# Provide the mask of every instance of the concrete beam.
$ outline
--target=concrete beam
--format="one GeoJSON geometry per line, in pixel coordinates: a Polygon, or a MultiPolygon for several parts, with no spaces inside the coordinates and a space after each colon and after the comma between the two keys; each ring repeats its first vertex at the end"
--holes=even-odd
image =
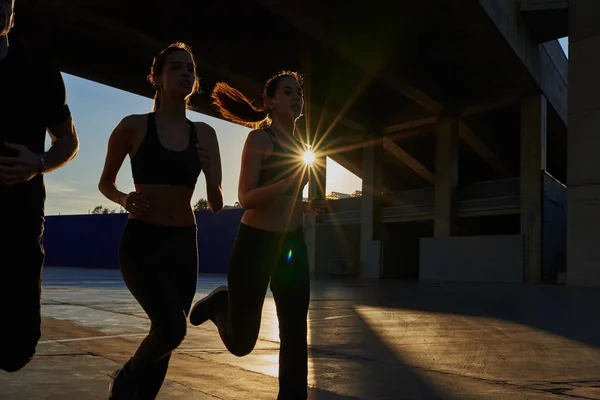
{"type": "Polygon", "coordinates": [[[542,229],[543,225],[542,208],[542,171],[546,169],[547,113],[547,103],[544,95],[536,95],[524,100],[522,105],[521,118],[521,171],[520,175],[521,195],[521,233],[525,238],[525,281],[529,283],[539,283],[542,278],[542,229]]]}
{"type": "Polygon", "coordinates": [[[404,131],[410,129],[418,128],[420,127],[434,125],[437,121],[437,116],[432,116],[423,118],[414,120],[392,125],[385,128],[384,127],[383,134],[386,135],[404,131]]]}
{"type": "Polygon", "coordinates": [[[564,123],[567,124],[567,80],[559,70],[566,71],[567,65],[566,60],[563,65],[558,65],[556,60],[549,55],[545,45],[540,45],[527,28],[519,8],[519,2],[515,0],[500,1],[496,0],[478,0],[485,11],[516,54],[564,123]]]}
{"type": "Polygon", "coordinates": [[[378,279],[381,275],[381,234],[380,230],[381,218],[382,166],[382,160],[383,146],[382,137],[378,135],[372,135],[371,141],[373,144],[363,149],[363,174],[361,204],[361,251],[360,274],[361,278],[378,279]]]}
{"type": "Polygon", "coordinates": [[[418,161],[387,137],[383,137],[383,148],[389,152],[422,177],[430,183],[435,185],[435,178],[434,174],[430,171],[418,161]]]}
{"type": "Polygon", "coordinates": [[[512,174],[510,170],[498,157],[463,121],[459,121],[459,137],[485,161],[490,165],[495,172],[504,178],[512,176],[512,174]]]}
{"type": "MultiPolygon", "coordinates": [[[[384,134],[424,125],[434,124],[444,109],[444,105],[426,93],[398,77],[383,73],[377,78],[432,113],[432,116],[417,120],[391,126],[384,129],[384,134]]],[[[256,0],[263,6],[283,18],[289,23],[295,26],[301,31],[331,48],[351,63],[356,64],[356,60],[348,54],[344,54],[325,33],[324,29],[316,24],[307,15],[299,15],[297,9],[291,10],[287,5],[275,0],[256,0]]],[[[484,160],[492,160],[492,167],[500,172],[502,176],[511,176],[506,174],[506,169],[501,166],[497,157],[479,140],[471,134],[465,133],[468,145],[475,145],[474,150],[480,154],[484,154],[484,160]]],[[[421,167],[411,161],[415,159],[406,157],[407,154],[397,147],[391,145],[387,142],[387,149],[392,149],[396,152],[395,156],[403,160],[410,160],[408,166],[421,175],[425,173],[427,181],[431,178],[421,167]]]]}
{"type": "Polygon", "coordinates": [[[310,168],[311,173],[309,183],[309,198],[319,197],[323,199],[326,197],[327,167],[326,157],[321,156],[317,156],[314,162],[310,168]]]}
{"type": "MultiPolygon", "coordinates": [[[[394,143],[391,137],[386,137],[378,138],[376,142],[382,141],[384,149],[388,151],[407,166],[419,175],[434,185],[435,181],[433,173],[431,172],[417,160],[399,146],[394,143]]],[[[354,148],[362,147],[364,149],[377,144],[370,139],[373,135],[366,134],[367,130],[366,127],[360,125],[356,125],[357,129],[364,133],[362,137],[363,142],[352,146],[354,148]]],[[[339,157],[341,162],[335,161],[359,177],[362,177],[362,172],[353,164],[342,157],[339,157]]],[[[384,187],[384,190],[391,192],[388,187],[384,187]]],[[[427,119],[426,122],[429,123],[432,119],[427,119]]],[[[415,126],[420,125],[417,121],[415,126]]],[[[333,155],[329,156],[333,159],[333,155]]]]}
{"type": "Polygon", "coordinates": [[[499,95],[497,94],[488,98],[481,99],[475,103],[463,105],[457,107],[457,113],[461,118],[475,115],[491,111],[508,107],[519,104],[522,96],[519,92],[510,90],[499,95]]]}
{"type": "Polygon", "coordinates": [[[600,249],[598,245],[600,234],[600,196],[598,152],[600,145],[600,136],[597,131],[600,124],[600,102],[598,95],[600,84],[598,73],[600,69],[600,27],[598,20],[600,13],[600,3],[596,0],[580,0],[571,2],[569,34],[569,54],[570,58],[569,71],[571,86],[569,92],[569,132],[568,136],[567,223],[567,286],[578,286],[600,287],[600,249]]]}
{"type": "Polygon", "coordinates": [[[567,9],[569,5],[569,0],[520,0],[520,10],[523,12],[552,10],[567,9]]]}
{"type": "MultiPolygon", "coordinates": [[[[171,42],[162,41],[155,37],[130,26],[122,24],[109,17],[97,12],[92,12],[78,5],[73,1],[66,1],[60,2],[49,2],[44,6],[54,7],[63,19],[79,24],[84,23],[99,30],[105,35],[116,36],[122,41],[126,41],[141,47],[145,47],[157,52],[168,46],[171,42]]],[[[240,84],[258,93],[262,92],[264,84],[232,71],[229,66],[222,64],[218,60],[228,58],[223,56],[223,47],[211,45],[210,41],[203,41],[202,45],[203,53],[201,57],[197,57],[196,62],[200,75],[204,72],[210,72],[215,73],[234,84],[240,84]]],[[[311,103],[306,103],[306,108],[314,115],[319,115],[323,118],[332,121],[332,125],[339,124],[357,132],[365,132],[365,127],[358,122],[345,118],[338,112],[333,112],[311,103]]],[[[106,84],[107,82],[100,82],[106,84]]]]}
{"type": "Polygon", "coordinates": [[[415,128],[406,130],[385,135],[388,138],[396,143],[400,143],[433,131],[435,127],[431,126],[422,126],[415,128]]]}
{"type": "Polygon", "coordinates": [[[455,118],[443,118],[436,127],[436,160],[435,183],[435,197],[434,236],[451,236],[455,234],[456,200],[456,192],[458,185],[458,149],[459,121],[455,118]]]}
{"type": "MultiPolygon", "coordinates": [[[[303,33],[329,47],[348,62],[361,68],[368,74],[373,72],[366,65],[360,65],[360,60],[336,46],[334,38],[327,34],[322,26],[317,25],[311,18],[296,7],[290,7],[288,3],[275,0],[256,0],[260,5],[282,18],[287,22],[298,29],[303,33]]],[[[435,115],[439,114],[443,108],[442,104],[434,99],[426,93],[409,82],[391,74],[385,73],[380,73],[377,77],[378,80],[399,92],[435,115]]]]}

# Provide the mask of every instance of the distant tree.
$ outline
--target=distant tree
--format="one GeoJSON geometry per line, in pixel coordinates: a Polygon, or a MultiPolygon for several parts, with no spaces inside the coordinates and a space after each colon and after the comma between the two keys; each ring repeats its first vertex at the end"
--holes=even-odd
{"type": "Polygon", "coordinates": [[[207,200],[203,198],[199,198],[197,202],[195,203],[193,207],[194,211],[204,210],[209,209],[209,205],[207,200]]]}
{"type": "Polygon", "coordinates": [[[94,214],[113,214],[117,212],[115,211],[117,210],[113,209],[112,210],[102,206],[103,205],[99,205],[94,208],[91,213],[94,214]]]}

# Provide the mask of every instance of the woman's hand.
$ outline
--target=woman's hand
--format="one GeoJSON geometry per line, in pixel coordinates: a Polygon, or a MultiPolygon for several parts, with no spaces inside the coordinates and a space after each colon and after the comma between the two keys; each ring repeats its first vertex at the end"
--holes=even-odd
{"type": "Polygon", "coordinates": [[[132,192],[125,196],[122,206],[131,214],[140,216],[144,214],[148,210],[150,206],[150,202],[142,193],[132,192]]]}

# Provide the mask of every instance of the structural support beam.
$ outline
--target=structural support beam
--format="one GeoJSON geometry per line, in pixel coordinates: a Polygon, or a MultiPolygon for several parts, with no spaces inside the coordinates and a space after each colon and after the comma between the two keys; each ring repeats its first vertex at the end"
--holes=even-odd
{"type": "MultiPolygon", "coordinates": [[[[89,10],[73,1],[67,1],[45,2],[44,6],[56,8],[55,13],[60,14],[62,18],[72,23],[80,24],[84,23],[88,26],[87,30],[99,30],[104,36],[116,38],[120,42],[127,42],[158,52],[171,43],[157,39],[157,38],[134,27],[119,23],[109,16],[101,13],[89,10]]],[[[216,74],[236,85],[240,85],[258,93],[262,93],[264,83],[254,81],[241,74],[233,72],[229,66],[222,63],[222,59],[226,59],[227,50],[222,46],[215,45],[211,40],[203,40],[200,47],[205,50],[205,55],[196,59],[197,67],[201,74],[208,72],[216,74]]],[[[314,104],[308,103],[304,106],[314,115],[318,115],[322,118],[332,121],[334,125],[343,125],[354,133],[363,132],[366,128],[357,122],[346,118],[340,117],[339,113],[324,109],[314,104]]],[[[95,80],[108,86],[111,81],[102,81],[94,77],[81,75],[71,68],[68,72],[86,79],[95,80]]],[[[148,93],[143,93],[133,90],[129,90],[141,96],[153,95],[154,91],[148,84],[148,93]]],[[[195,110],[204,113],[207,110],[195,110]]],[[[218,114],[213,117],[220,118],[218,114]]]]}
{"type": "Polygon", "coordinates": [[[510,170],[488,146],[467,126],[464,122],[460,121],[459,126],[459,135],[462,140],[486,162],[488,163],[497,174],[504,178],[509,177],[512,175],[510,170]]]}
{"type": "Polygon", "coordinates": [[[520,10],[526,22],[528,27],[540,43],[542,43],[568,36],[568,18],[569,0],[520,0],[520,10]]]}
{"type": "Polygon", "coordinates": [[[326,157],[320,156],[322,157],[317,157],[313,163],[310,167],[309,194],[309,198],[319,197],[325,200],[326,194],[326,184],[327,166],[326,157]]]}
{"type": "Polygon", "coordinates": [[[435,189],[434,236],[451,236],[455,234],[456,230],[455,218],[456,214],[456,189],[458,185],[458,151],[459,121],[455,118],[442,118],[436,127],[436,158],[435,189]]]}
{"type": "MultiPolygon", "coordinates": [[[[384,83],[395,90],[430,112],[432,116],[424,118],[404,124],[400,124],[388,127],[384,131],[384,133],[390,133],[409,128],[434,123],[437,118],[442,112],[444,108],[443,104],[428,94],[405,81],[388,73],[382,73],[378,78],[384,83]]],[[[258,2],[266,8],[285,19],[304,33],[309,35],[315,39],[328,46],[350,62],[356,64],[356,60],[346,54],[342,54],[340,50],[326,33],[323,27],[319,26],[307,15],[298,15],[298,10],[293,10],[282,3],[272,0],[258,0],[258,2]]],[[[504,177],[511,175],[507,168],[503,166],[490,150],[477,138],[471,134],[467,143],[486,160],[492,160],[491,166],[504,177]]],[[[422,176],[421,169],[417,170],[410,165],[406,164],[422,176]]]]}
{"type": "MultiPolygon", "coordinates": [[[[319,26],[308,14],[304,14],[299,7],[290,7],[284,2],[273,0],[257,0],[258,3],[300,30],[304,34],[305,34],[327,46],[347,61],[369,72],[369,62],[365,62],[359,58],[354,54],[349,54],[341,49],[337,45],[334,37],[327,33],[323,26],[319,26]]],[[[384,72],[377,77],[383,83],[392,88],[436,115],[442,111],[443,105],[434,99],[422,90],[416,87],[409,82],[398,77],[384,72]]]]}
{"type": "Polygon", "coordinates": [[[377,135],[370,140],[373,145],[363,148],[363,175],[361,205],[361,255],[360,276],[364,278],[373,279],[380,279],[381,254],[381,244],[380,235],[381,213],[382,173],[382,164],[383,144],[383,140],[377,140],[377,135]]]}
{"type": "MultiPolygon", "coordinates": [[[[554,108],[561,119],[566,123],[567,119],[567,83],[561,71],[567,68],[567,60],[556,60],[549,55],[546,45],[541,45],[527,29],[519,8],[519,2],[515,0],[506,1],[490,0],[479,0],[482,7],[496,25],[500,32],[523,63],[532,77],[539,86],[549,102],[554,108]]],[[[572,23],[579,23],[571,18],[572,23]]]]}
{"type": "Polygon", "coordinates": [[[521,168],[520,179],[521,201],[521,232],[525,240],[525,262],[524,281],[530,283],[540,283],[542,274],[542,230],[543,226],[542,209],[543,188],[542,183],[542,173],[546,168],[546,140],[547,106],[546,98],[542,95],[535,95],[523,100],[521,111],[521,155],[520,160],[521,168]]]}
{"type": "Polygon", "coordinates": [[[521,93],[518,90],[510,89],[501,94],[497,93],[487,98],[482,98],[477,101],[470,104],[462,104],[457,107],[459,116],[462,118],[467,117],[515,105],[519,103],[522,97],[521,93]]]}
{"type": "MultiPolygon", "coordinates": [[[[326,197],[326,178],[327,172],[326,157],[317,157],[310,168],[309,193],[308,198],[311,199],[317,197],[321,197],[324,201],[326,197]]],[[[316,265],[316,250],[318,237],[317,236],[317,229],[319,222],[317,222],[315,216],[305,214],[304,219],[305,239],[307,246],[309,262],[309,269],[311,277],[315,277],[316,265]]]]}
{"type": "Polygon", "coordinates": [[[435,184],[435,178],[433,173],[431,172],[417,160],[414,158],[400,147],[395,144],[390,138],[384,137],[383,140],[383,148],[393,155],[430,183],[435,184]]]}
{"type": "Polygon", "coordinates": [[[391,125],[383,129],[383,134],[392,134],[407,130],[421,127],[425,126],[434,125],[437,121],[437,116],[432,116],[413,120],[391,125]]]}
{"type": "Polygon", "coordinates": [[[569,4],[569,0],[520,0],[520,10],[523,12],[539,11],[543,11],[563,9],[567,9],[569,4]]]}
{"type": "Polygon", "coordinates": [[[598,160],[598,151],[600,147],[600,136],[598,130],[600,123],[600,81],[598,73],[600,69],[600,25],[597,20],[600,13],[600,3],[596,0],[578,0],[570,2],[569,23],[569,107],[568,168],[567,241],[567,284],[571,286],[585,286],[600,287],[600,248],[597,241],[600,236],[600,164],[598,160]]]}

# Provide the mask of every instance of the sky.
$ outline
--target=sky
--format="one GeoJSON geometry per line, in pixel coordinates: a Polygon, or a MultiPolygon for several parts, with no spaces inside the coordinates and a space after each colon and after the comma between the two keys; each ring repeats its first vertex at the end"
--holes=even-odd
{"type": "MultiPolygon", "coordinates": [[[[80,140],[80,150],[78,156],[66,166],[45,176],[47,194],[46,207],[46,215],[87,214],[98,205],[119,210],[119,205],[111,202],[98,191],[97,186],[103,167],[109,137],[112,131],[122,118],[130,114],[149,113],[152,108],[152,99],[147,98],[63,73],[67,94],[67,98],[80,140]]],[[[223,189],[225,204],[232,205],[237,201],[237,191],[242,149],[247,135],[250,129],[218,119],[194,112],[188,111],[188,118],[193,121],[204,121],[216,130],[221,152],[223,171],[223,189]]],[[[327,159],[326,194],[333,191],[348,193],[361,189],[361,180],[332,160],[327,159]]],[[[129,158],[127,157],[117,177],[117,185],[120,190],[126,193],[134,191],[129,158]]],[[[201,175],[194,193],[192,204],[200,197],[206,197],[204,175],[201,175]]],[[[562,38],[560,42],[568,57],[568,38],[562,38]]],[[[47,147],[51,144],[48,138],[47,147]]]]}
{"type": "MultiPolygon", "coordinates": [[[[46,215],[86,214],[99,205],[113,209],[120,209],[119,205],[108,200],[98,191],[97,186],[102,171],[106,153],[108,140],[112,131],[125,115],[147,113],[152,110],[153,100],[67,74],[63,74],[67,93],[67,100],[71,110],[79,137],[80,147],[79,153],[73,161],[62,168],[45,175],[45,181],[47,194],[46,207],[46,215]]],[[[236,201],[242,149],[250,129],[219,119],[194,112],[188,110],[188,118],[193,121],[202,121],[208,123],[216,130],[221,153],[223,172],[223,189],[225,205],[233,205],[236,201]]],[[[328,158],[326,192],[336,191],[350,193],[356,190],[361,190],[361,180],[328,158]]],[[[117,177],[117,186],[121,191],[128,193],[134,190],[129,157],[127,156],[117,177]]],[[[194,204],[199,197],[206,197],[206,186],[203,173],[199,178],[192,200],[194,204]]],[[[46,142],[46,148],[50,147],[49,137],[46,142]]]]}

